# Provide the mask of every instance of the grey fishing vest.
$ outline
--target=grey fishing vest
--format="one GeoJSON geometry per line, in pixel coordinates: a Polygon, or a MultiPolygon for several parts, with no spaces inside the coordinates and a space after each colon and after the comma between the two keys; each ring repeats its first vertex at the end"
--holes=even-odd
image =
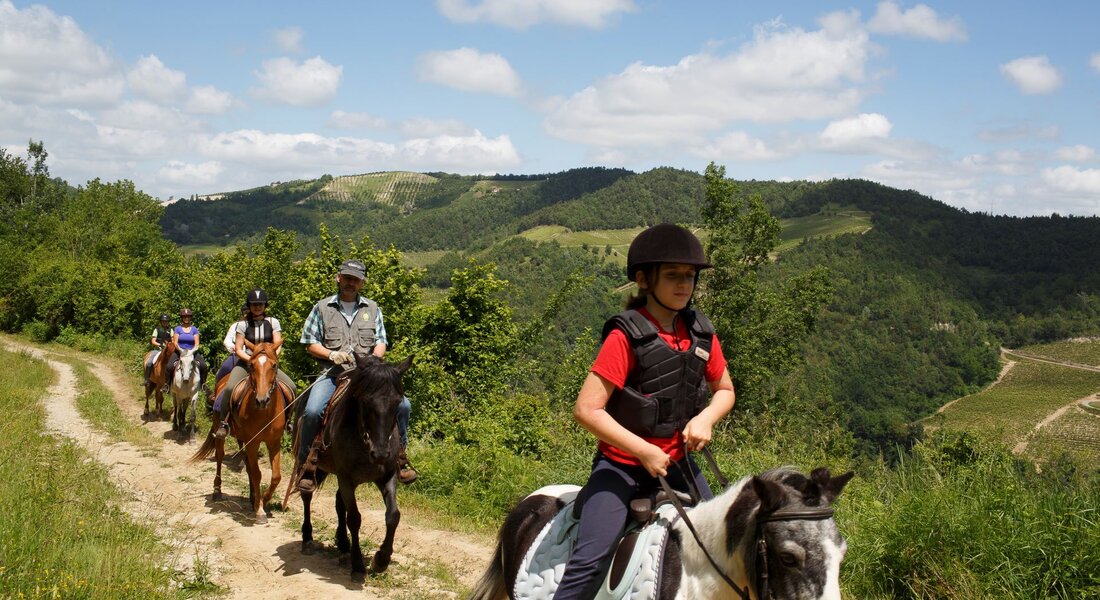
{"type": "Polygon", "coordinates": [[[688,308],[678,314],[684,321],[691,340],[691,346],[684,352],[671,348],[660,336],[656,326],[636,310],[627,310],[609,319],[604,325],[602,338],[606,339],[613,329],[621,329],[629,340],[635,359],[635,368],[628,374],[624,387],[613,392],[606,406],[607,412],[628,430],[642,437],[670,438],[708,405],[709,395],[705,375],[715,330],[707,317],[694,309],[688,308]]]}
{"type": "Polygon", "coordinates": [[[365,354],[370,353],[377,340],[376,323],[379,309],[375,301],[364,299],[364,305],[359,307],[350,326],[344,315],[340,312],[338,301],[336,305],[324,300],[319,306],[324,330],[323,346],[329,350],[342,351],[348,351],[365,354]]]}

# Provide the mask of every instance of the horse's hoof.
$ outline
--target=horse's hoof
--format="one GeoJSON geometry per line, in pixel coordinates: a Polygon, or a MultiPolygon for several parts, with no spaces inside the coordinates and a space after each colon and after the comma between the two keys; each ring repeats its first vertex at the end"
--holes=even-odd
{"type": "Polygon", "coordinates": [[[212,499],[216,501],[218,501],[222,499],[222,492],[219,490],[215,490],[212,494],[212,499]]]}
{"type": "Polygon", "coordinates": [[[261,511],[255,515],[255,523],[261,525],[266,525],[268,522],[268,517],[265,512],[261,511]]]}
{"type": "Polygon", "coordinates": [[[314,545],[312,541],[303,541],[301,546],[301,550],[302,554],[307,555],[314,555],[315,551],[314,545]]]}
{"type": "Polygon", "coordinates": [[[381,573],[385,572],[389,565],[391,560],[391,555],[387,554],[383,556],[381,552],[374,553],[371,563],[371,573],[381,573]]]}

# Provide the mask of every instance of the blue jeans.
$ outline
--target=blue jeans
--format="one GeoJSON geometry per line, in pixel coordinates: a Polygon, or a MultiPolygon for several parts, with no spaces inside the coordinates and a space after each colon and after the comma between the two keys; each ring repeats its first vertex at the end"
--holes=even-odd
{"type": "MultiPolygon", "coordinates": [[[[302,415],[298,459],[304,463],[314,440],[319,431],[323,414],[336,389],[336,381],[334,377],[324,376],[312,387],[302,415]]],[[[398,410],[397,420],[401,443],[401,447],[405,448],[407,444],[407,431],[411,409],[411,404],[407,397],[402,397],[398,410]]]]}
{"type": "MultiPolygon", "coordinates": [[[[660,486],[657,479],[649,475],[644,467],[618,463],[597,452],[589,480],[578,494],[574,511],[580,509],[578,533],[573,552],[567,564],[553,600],[585,600],[593,598],[601,582],[599,576],[605,569],[618,539],[627,523],[629,500],[637,494],[651,491],[660,486]]],[[[670,466],[666,479],[675,490],[691,492],[684,476],[685,471],[689,472],[703,499],[711,499],[713,495],[703,475],[690,457],[670,466]]]]}

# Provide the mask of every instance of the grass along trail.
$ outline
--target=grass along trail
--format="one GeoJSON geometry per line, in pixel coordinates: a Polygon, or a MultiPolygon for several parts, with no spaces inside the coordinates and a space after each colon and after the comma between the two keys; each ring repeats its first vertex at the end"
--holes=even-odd
{"type": "MultiPolygon", "coordinates": [[[[169,421],[142,421],[144,403],[139,384],[106,359],[80,357],[109,391],[126,421],[141,423],[154,440],[152,447],[115,440],[92,426],[78,411],[79,381],[69,356],[6,338],[0,341],[9,350],[26,352],[45,361],[59,376],[44,400],[49,428],[77,442],[109,470],[119,494],[119,504],[138,521],[152,526],[174,551],[160,560],[165,567],[183,572],[191,579],[208,577],[234,598],[273,598],[328,599],[345,597],[384,599],[451,598],[472,585],[493,553],[488,542],[467,535],[414,526],[405,513],[397,532],[393,561],[387,573],[360,581],[352,579],[347,561],[339,558],[325,523],[335,523],[334,503],[335,485],[325,485],[314,499],[315,537],[326,544],[326,551],[307,556],[300,553],[300,502],[292,498],[290,511],[275,511],[267,525],[257,525],[243,509],[247,504],[247,481],[241,460],[233,459],[223,465],[223,501],[211,501],[214,462],[186,463],[197,446],[173,432],[169,421]]],[[[376,488],[361,486],[362,538],[365,554],[384,533],[384,515],[376,488]]],[[[261,464],[267,482],[266,458],[261,464]]]]}

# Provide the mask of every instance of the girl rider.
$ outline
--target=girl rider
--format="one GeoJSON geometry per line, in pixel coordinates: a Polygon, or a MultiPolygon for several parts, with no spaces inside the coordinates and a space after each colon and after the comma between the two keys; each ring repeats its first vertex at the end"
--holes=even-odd
{"type": "Polygon", "coordinates": [[[637,494],[658,488],[657,475],[666,476],[672,487],[690,493],[695,486],[704,500],[714,496],[688,452],[700,450],[711,441],[713,425],[731,411],[736,397],[721,347],[708,318],[690,306],[700,270],[712,266],[706,262],[701,243],[689,230],[665,223],[640,232],[628,250],[627,275],[638,287],[638,294],[628,299],[626,310],[605,323],[603,344],[575,402],[574,418],[599,439],[590,478],[578,494],[574,510],[580,512],[578,537],[554,597],[558,600],[588,599],[594,597],[601,573],[627,520],[629,500],[637,494]]]}
{"type": "Polygon", "coordinates": [[[152,332],[150,340],[153,349],[149,354],[144,366],[145,383],[149,385],[149,378],[151,374],[152,366],[156,361],[165,344],[172,338],[172,332],[169,326],[169,314],[161,314],[159,317],[159,323],[152,332]]]}
{"type": "Polygon", "coordinates": [[[182,323],[173,329],[172,340],[177,350],[169,359],[167,366],[167,381],[169,385],[173,381],[175,368],[179,360],[179,351],[184,350],[194,350],[194,357],[195,365],[199,368],[200,378],[200,385],[209,396],[209,390],[205,387],[208,370],[208,366],[199,349],[200,341],[200,333],[198,328],[192,324],[193,312],[188,308],[182,308],[179,314],[182,323]]]}
{"type": "MultiPolygon", "coordinates": [[[[244,341],[254,344],[265,342],[279,344],[282,340],[281,326],[277,318],[267,316],[268,297],[265,291],[257,288],[248,293],[246,300],[249,312],[246,319],[237,323],[234,352],[238,360],[230,373],[228,381],[216,400],[213,409],[223,419],[214,436],[224,439],[229,433],[228,414],[231,408],[229,403],[234,387],[249,376],[247,369],[252,353],[248,348],[244,341]]],[[[277,376],[291,391],[295,390],[295,383],[279,368],[277,376]]]]}

